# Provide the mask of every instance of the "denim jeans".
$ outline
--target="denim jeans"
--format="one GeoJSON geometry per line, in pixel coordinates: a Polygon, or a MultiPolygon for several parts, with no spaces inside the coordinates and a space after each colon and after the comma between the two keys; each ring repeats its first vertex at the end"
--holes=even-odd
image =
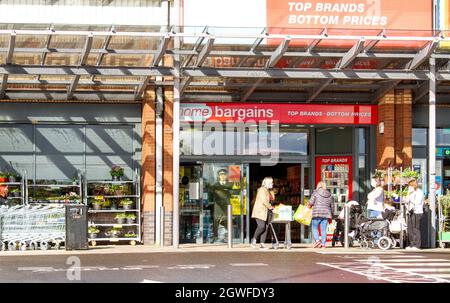
{"type": "Polygon", "coordinates": [[[381,213],[380,211],[370,210],[369,209],[369,213],[368,217],[371,218],[377,218],[381,213]]]}
{"type": "Polygon", "coordinates": [[[319,236],[318,227],[320,226],[321,233],[322,239],[322,245],[326,245],[327,227],[328,223],[328,219],[326,218],[325,218],[316,217],[312,218],[312,229],[313,237],[314,241],[315,241],[319,240],[319,236]]]}

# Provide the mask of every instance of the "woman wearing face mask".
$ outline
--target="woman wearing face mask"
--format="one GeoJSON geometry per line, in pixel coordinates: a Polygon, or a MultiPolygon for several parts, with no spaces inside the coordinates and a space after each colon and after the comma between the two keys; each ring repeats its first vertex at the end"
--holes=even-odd
{"type": "Polygon", "coordinates": [[[382,183],[380,179],[378,178],[375,178],[371,179],[371,185],[374,189],[368,194],[368,203],[367,201],[368,217],[370,218],[374,218],[381,217],[381,215],[384,210],[384,191],[382,187],[382,183]]]}
{"type": "Polygon", "coordinates": [[[252,218],[255,218],[257,225],[254,235],[251,241],[251,246],[256,249],[257,238],[260,237],[260,249],[269,249],[263,244],[265,243],[269,225],[268,218],[268,210],[274,210],[270,202],[271,196],[270,190],[273,188],[273,179],[270,177],[266,177],[262,182],[262,186],[258,189],[256,198],[252,213],[252,218]]]}
{"type": "Polygon", "coordinates": [[[413,179],[408,182],[408,190],[407,205],[409,213],[408,220],[408,234],[409,246],[405,249],[413,249],[417,250],[421,248],[421,237],[420,222],[423,215],[424,195],[423,191],[418,187],[417,180],[413,179]]]}

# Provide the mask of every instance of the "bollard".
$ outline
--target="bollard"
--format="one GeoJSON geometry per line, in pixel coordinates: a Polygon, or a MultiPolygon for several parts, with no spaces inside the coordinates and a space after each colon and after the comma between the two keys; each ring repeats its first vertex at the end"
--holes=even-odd
{"type": "Polygon", "coordinates": [[[227,221],[228,239],[228,248],[232,248],[232,209],[231,205],[228,205],[227,208],[227,221]]]}
{"type": "Polygon", "coordinates": [[[349,229],[349,207],[350,206],[346,205],[344,207],[344,245],[345,249],[348,249],[349,247],[349,241],[348,237],[349,229]]]}

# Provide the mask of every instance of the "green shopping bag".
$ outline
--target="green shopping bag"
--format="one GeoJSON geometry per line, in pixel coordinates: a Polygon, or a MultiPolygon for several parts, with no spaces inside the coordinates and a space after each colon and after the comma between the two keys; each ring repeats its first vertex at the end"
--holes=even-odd
{"type": "Polygon", "coordinates": [[[294,214],[294,220],[301,224],[309,226],[311,224],[312,218],[312,209],[304,205],[299,205],[295,213],[294,214]]]}

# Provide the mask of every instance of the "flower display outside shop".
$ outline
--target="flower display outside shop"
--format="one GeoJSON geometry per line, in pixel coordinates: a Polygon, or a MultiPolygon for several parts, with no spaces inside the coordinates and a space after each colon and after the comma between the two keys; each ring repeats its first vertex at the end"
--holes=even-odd
{"type": "Polygon", "coordinates": [[[122,178],[124,174],[124,169],[121,167],[117,165],[114,165],[111,167],[110,174],[114,180],[120,180],[121,176],[122,178]]]}

